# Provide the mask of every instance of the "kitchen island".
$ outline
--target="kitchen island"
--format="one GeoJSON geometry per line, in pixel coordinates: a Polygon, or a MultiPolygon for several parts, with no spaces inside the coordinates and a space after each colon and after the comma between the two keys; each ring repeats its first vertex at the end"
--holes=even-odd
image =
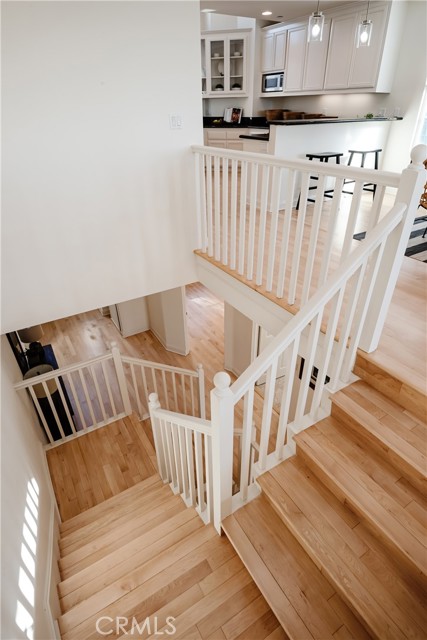
{"type": "MultiPolygon", "coordinates": [[[[268,148],[268,153],[288,159],[305,159],[306,154],[315,154],[328,151],[329,152],[343,153],[342,163],[346,163],[349,155],[349,149],[368,150],[380,148],[384,149],[391,126],[395,126],[401,118],[392,120],[384,118],[333,119],[324,118],[313,120],[278,120],[268,122],[270,126],[268,148]]],[[[380,161],[379,168],[383,168],[382,163],[382,154],[380,154],[380,161]]],[[[367,163],[367,167],[374,166],[367,163]]]]}

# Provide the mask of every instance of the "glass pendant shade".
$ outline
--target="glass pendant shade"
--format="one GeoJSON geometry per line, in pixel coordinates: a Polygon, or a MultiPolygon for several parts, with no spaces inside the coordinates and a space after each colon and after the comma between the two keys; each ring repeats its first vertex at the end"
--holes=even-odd
{"type": "Polygon", "coordinates": [[[307,42],[320,42],[322,41],[324,22],[325,19],[323,13],[317,11],[311,15],[309,19],[308,32],[307,42]]]}
{"type": "Polygon", "coordinates": [[[370,44],[372,32],[372,20],[364,20],[358,25],[357,42],[357,48],[362,47],[368,47],[370,44]]]}

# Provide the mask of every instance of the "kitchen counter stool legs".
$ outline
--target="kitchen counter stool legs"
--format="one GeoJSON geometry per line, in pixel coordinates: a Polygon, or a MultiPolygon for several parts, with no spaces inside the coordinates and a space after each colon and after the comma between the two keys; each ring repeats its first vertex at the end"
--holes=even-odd
{"type": "MultiPolygon", "coordinates": [[[[335,152],[321,152],[323,153],[311,154],[306,154],[306,157],[310,160],[317,159],[321,161],[319,162],[324,162],[328,163],[329,158],[335,158],[336,164],[340,164],[340,159],[343,155],[343,153],[335,152]]],[[[334,189],[329,189],[324,191],[323,195],[326,197],[332,198],[334,189]]],[[[300,194],[296,206],[296,210],[300,209],[299,208],[301,193],[300,194]]],[[[318,176],[310,176],[310,180],[318,180],[318,176]]],[[[309,190],[317,189],[317,185],[309,187],[309,190]]],[[[306,198],[308,202],[315,202],[315,200],[310,198],[306,198]]]]}
{"type": "MultiPolygon", "coordinates": [[[[378,171],[379,158],[379,154],[383,149],[365,150],[353,150],[349,149],[349,157],[347,165],[351,167],[354,155],[355,154],[360,154],[360,164],[359,166],[363,168],[365,166],[365,162],[367,155],[372,153],[375,154],[374,161],[374,165],[373,169],[378,171]]],[[[372,183],[364,183],[363,190],[371,192],[375,197],[376,188],[376,184],[372,183]]],[[[345,180],[344,185],[354,182],[354,180],[345,180]]],[[[350,194],[352,195],[353,191],[347,191],[343,189],[343,193],[350,194]]]]}

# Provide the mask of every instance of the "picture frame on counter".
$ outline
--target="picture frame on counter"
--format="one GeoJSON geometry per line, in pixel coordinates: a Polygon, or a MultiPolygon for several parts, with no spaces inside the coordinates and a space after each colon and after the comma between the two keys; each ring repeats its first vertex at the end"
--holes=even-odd
{"type": "Polygon", "coordinates": [[[230,107],[231,108],[226,108],[224,111],[224,118],[223,116],[224,122],[226,122],[236,124],[240,124],[242,116],[243,110],[244,109],[240,108],[230,107]]]}

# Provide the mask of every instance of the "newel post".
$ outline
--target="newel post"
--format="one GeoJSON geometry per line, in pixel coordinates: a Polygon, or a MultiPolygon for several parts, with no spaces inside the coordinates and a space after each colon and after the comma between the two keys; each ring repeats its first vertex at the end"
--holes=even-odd
{"type": "Polygon", "coordinates": [[[213,380],[215,387],[211,392],[212,453],[213,461],[213,493],[214,515],[214,525],[217,531],[221,534],[221,521],[231,513],[232,489],[233,449],[234,405],[234,399],[230,386],[231,378],[226,372],[220,372],[215,375],[213,380]]]}
{"type": "Polygon", "coordinates": [[[111,350],[119,387],[123,403],[124,411],[126,415],[130,415],[132,413],[132,409],[129,394],[126,380],[124,370],[123,363],[121,358],[121,354],[114,341],[111,345],[111,350]]]}
{"type": "Polygon", "coordinates": [[[366,319],[359,343],[359,347],[364,351],[370,353],[377,348],[404,256],[426,178],[425,168],[423,163],[427,156],[427,147],[421,144],[414,147],[411,152],[411,163],[402,173],[398,191],[395,199],[395,203],[403,203],[407,205],[407,209],[401,222],[390,234],[386,242],[373,291],[366,319]]]}
{"type": "Polygon", "coordinates": [[[158,472],[164,482],[168,480],[165,458],[165,453],[163,448],[161,435],[159,432],[159,423],[158,419],[155,415],[155,411],[161,408],[157,393],[151,393],[149,396],[149,408],[150,418],[156,453],[158,469],[158,472]]]}

